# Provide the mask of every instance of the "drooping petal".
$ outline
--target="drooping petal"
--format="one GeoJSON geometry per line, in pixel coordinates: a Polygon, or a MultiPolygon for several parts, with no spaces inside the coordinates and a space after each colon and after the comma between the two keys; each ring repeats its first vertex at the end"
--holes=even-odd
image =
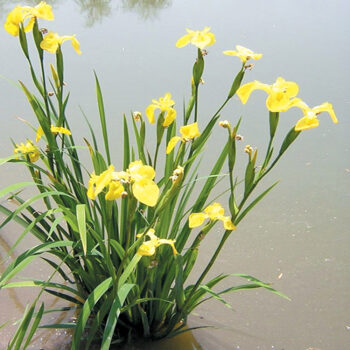
{"type": "Polygon", "coordinates": [[[94,188],[96,183],[97,177],[94,173],[92,173],[89,180],[88,187],[87,195],[91,200],[95,200],[95,192],[94,188]]]}
{"type": "Polygon", "coordinates": [[[157,242],[157,247],[163,244],[167,244],[170,245],[173,251],[173,255],[179,254],[178,253],[176,249],[174,244],[175,242],[175,240],[163,239],[158,239],[157,242]]]}
{"type": "Polygon", "coordinates": [[[189,226],[190,228],[194,228],[202,225],[206,218],[207,220],[208,216],[209,215],[202,213],[192,213],[189,217],[189,226]]]}
{"type": "Polygon", "coordinates": [[[78,40],[77,40],[75,36],[73,36],[71,40],[72,40],[72,45],[75,51],[80,55],[82,53],[80,49],[80,44],[78,40]]]}
{"type": "Polygon", "coordinates": [[[249,98],[251,93],[255,90],[258,89],[263,90],[270,94],[271,90],[271,86],[262,83],[258,81],[254,81],[243,85],[237,90],[237,94],[243,104],[245,104],[249,98]]]}
{"type": "Polygon", "coordinates": [[[200,134],[198,127],[198,123],[196,121],[195,123],[186,125],[181,127],[180,129],[180,133],[181,133],[183,138],[186,139],[192,139],[201,135],[200,134]]]}
{"type": "Polygon", "coordinates": [[[312,111],[316,114],[318,114],[322,112],[328,112],[331,117],[333,122],[336,123],[338,123],[338,120],[333,109],[333,108],[332,104],[326,102],[322,104],[313,108],[312,107],[312,111]]]}
{"type": "Polygon", "coordinates": [[[232,222],[230,218],[231,217],[225,216],[221,219],[223,221],[224,227],[227,230],[235,230],[236,228],[236,227],[232,222]]]}
{"type": "Polygon", "coordinates": [[[171,138],[167,146],[166,150],[166,154],[169,154],[175,147],[178,142],[181,141],[181,137],[177,136],[175,136],[171,138]]]}
{"type": "Polygon", "coordinates": [[[39,126],[36,132],[36,140],[34,141],[38,142],[44,134],[43,130],[41,126],[39,126]]]}
{"type": "Polygon", "coordinates": [[[94,200],[97,195],[102,192],[105,187],[109,185],[109,184],[112,180],[112,175],[114,171],[114,166],[110,165],[108,169],[103,172],[99,175],[92,174],[90,179],[89,182],[88,193],[87,193],[89,198],[93,200],[94,200]]]}
{"type": "Polygon", "coordinates": [[[175,109],[171,108],[170,108],[167,113],[164,120],[163,125],[165,127],[167,127],[172,124],[172,123],[175,119],[177,114],[175,109]]]}
{"type": "Polygon", "coordinates": [[[72,40],[72,45],[75,50],[78,54],[81,54],[80,47],[80,45],[78,41],[75,37],[75,35],[69,36],[60,36],[56,33],[52,32],[50,32],[44,36],[43,41],[39,44],[42,49],[47,51],[51,53],[56,53],[59,46],[63,43],[68,40],[72,40]]]}
{"type": "Polygon", "coordinates": [[[185,46],[191,42],[191,35],[189,34],[187,34],[181,37],[181,38],[177,40],[176,45],[176,47],[180,48],[185,46]]]}
{"type": "Polygon", "coordinates": [[[210,205],[204,209],[205,215],[206,213],[211,220],[216,220],[223,216],[224,214],[224,209],[221,205],[220,203],[212,203],[214,204],[210,205]]]}
{"type": "Polygon", "coordinates": [[[71,41],[73,47],[76,52],[80,55],[82,53],[80,49],[80,44],[78,40],[76,39],[75,35],[70,35],[72,36],[62,36],[61,35],[59,44],[63,44],[66,41],[71,41]]]}
{"type": "Polygon", "coordinates": [[[135,182],[132,186],[132,190],[133,194],[138,201],[142,203],[152,207],[156,205],[159,195],[159,189],[155,182],[151,180],[145,178],[135,182]]]}
{"type": "Polygon", "coordinates": [[[153,124],[155,123],[155,119],[154,112],[156,108],[157,110],[158,106],[154,104],[150,104],[146,109],[146,115],[150,123],[153,124]]]}
{"type": "Polygon", "coordinates": [[[59,127],[52,125],[51,124],[50,130],[53,134],[57,134],[58,133],[62,134],[71,135],[71,134],[70,130],[67,129],[63,127],[59,127]]]}
{"type": "Polygon", "coordinates": [[[121,197],[123,192],[124,192],[124,186],[118,181],[111,181],[109,185],[109,187],[108,191],[105,196],[105,199],[111,201],[116,200],[116,199],[121,197]]]}
{"type": "Polygon", "coordinates": [[[316,116],[312,117],[305,116],[298,121],[295,127],[295,131],[300,131],[310,129],[318,126],[319,124],[319,122],[316,116]]]}

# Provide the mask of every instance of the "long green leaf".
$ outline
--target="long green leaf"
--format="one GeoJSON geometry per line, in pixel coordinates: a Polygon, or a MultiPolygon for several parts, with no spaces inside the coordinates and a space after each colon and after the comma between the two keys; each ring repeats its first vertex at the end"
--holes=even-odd
{"type": "Polygon", "coordinates": [[[120,314],[121,309],[130,291],[135,285],[133,284],[123,284],[118,291],[115,299],[112,305],[106,324],[104,328],[104,332],[101,346],[101,350],[109,350],[115,328],[120,314]]]}
{"type": "Polygon", "coordinates": [[[96,73],[94,73],[95,77],[96,85],[96,91],[98,106],[102,131],[106,154],[108,162],[108,164],[111,164],[111,160],[109,147],[109,143],[107,129],[105,112],[103,100],[102,93],[98,79],[96,73]]]}
{"type": "Polygon", "coordinates": [[[26,341],[22,349],[26,349],[34,335],[34,334],[38,327],[42,318],[44,310],[44,303],[42,303],[38,312],[36,315],[29,333],[26,338],[26,341]]]}
{"type": "Polygon", "coordinates": [[[36,183],[34,182],[22,182],[18,183],[8,186],[0,191],[0,198],[4,196],[10,194],[8,193],[14,192],[21,188],[29,186],[36,186],[36,183]]]}
{"type": "Polygon", "coordinates": [[[77,322],[76,328],[73,339],[72,346],[72,350],[80,350],[81,337],[82,335],[89,317],[94,307],[100,299],[107,291],[112,285],[112,277],[108,278],[101,283],[92,291],[84,304],[81,312],[77,322]]]}
{"type": "Polygon", "coordinates": [[[87,244],[86,225],[86,218],[85,211],[86,205],[84,204],[78,204],[76,207],[76,211],[78,226],[80,236],[83,248],[84,254],[85,256],[87,252],[87,244]]]}
{"type": "Polygon", "coordinates": [[[231,305],[226,302],[219,294],[219,293],[214,292],[212,289],[205,285],[201,285],[199,288],[204,290],[205,292],[209,293],[212,297],[221,302],[227,307],[231,309],[232,309],[231,305]]]}

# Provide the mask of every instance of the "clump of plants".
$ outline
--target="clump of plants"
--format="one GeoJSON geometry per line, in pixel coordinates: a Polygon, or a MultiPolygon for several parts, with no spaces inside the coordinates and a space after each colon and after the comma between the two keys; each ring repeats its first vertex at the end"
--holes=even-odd
{"type": "Polygon", "coordinates": [[[136,111],[129,117],[125,116],[119,121],[123,138],[122,163],[115,163],[111,150],[106,115],[101,88],[96,75],[96,92],[103,145],[97,143],[96,131],[86,119],[89,136],[77,144],[75,133],[70,127],[66,110],[69,98],[64,82],[64,42],[70,41],[75,51],[81,55],[80,45],[75,35],[61,35],[40,28],[39,20],[54,20],[51,6],[41,1],[36,7],[16,6],[8,15],[5,25],[6,31],[19,39],[20,46],[28,64],[36,91],[31,92],[23,81],[20,85],[37,119],[27,139],[14,144],[14,154],[2,159],[1,163],[11,162],[27,168],[32,180],[11,185],[0,191],[1,196],[15,199],[18,205],[14,211],[0,204],[0,211],[7,216],[0,228],[13,220],[24,228],[14,244],[11,251],[31,232],[40,242],[26,250],[10,263],[0,278],[0,288],[39,287],[39,295],[26,310],[8,349],[27,348],[37,327],[72,328],[72,349],[89,349],[92,343],[97,343],[102,350],[136,336],[155,339],[175,335],[183,331],[188,316],[200,303],[213,298],[226,304],[223,294],[245,289],[263,288],[283,296],[268,284],[245,274],[221,274],[208,280],[207,275],[228,238],[252,209],[271,191],[275,184],[260,191],[256,188],[275,166],[303,130],[314,128],[319,125],[318,114],[328,112],[335,124],[337,120],[331,104],[327,103],[311,108],[298,97],[298,85],[280,77],[270,85],[255,81],[242,84],[246,70],[252,66],[248,61],[261,59],[262,55],[240,46],[223,54],[238,57],[242,63],[240,70],[231,80],[231,87],[215,113],[205,120],[200,119],[198,101],[205,62],[206,48],[215,43],[215,36],[208,27],[200,31],[188,30],[175,44],[180,48],[190,43],[195,46],[196,56],[192,71],[191,94],[181,116],[169,91],[146,107],[145,114],[136,111]],[[260,122],[266,124],[266,150],[240,145],[239,128],[244,119],[220,120],[220,112],[236,94],[244,105],[256,88],[267,92],[266,104],[268,117],[260,122]],[[45,292],[67,301],[67,307],[54,311],[77,310],[77,322],[42,325],[43,314],[53,311],[40,304],[40,295],[45,292]],[[226,140],[208,174],[199,173],[200,158],[207,152],[206,145],[213,132],[226,134],[226,140]],[[11,280],[36,258],[41,258],[53,268],[52,275],[46,280],[11,280]],[[301,119],[293,124],[280,145],[275,141],[281,112],[287,112],[292,106],[300,109],[301,119]],[[218,230],[216,247],[204,266],[195,265],[199,250],[214,227],[218,230]],[[234,277],[245,282],[220,290],[219,285],[222,280],[234,277]],[[37,192],[27,199],[23,197],[22,189],[35,186],[37,192]],[[81,152],[90,152],[91,164],[82,164],[79,157],[81,152]],[[226,193],[219,195],[215,189],[220,181],[226,181],[226,193]],[[194,266],[200,275],[192,284],[187,282],[194,266]],[[247,155],[243,165],[236,162],[236,153],[244,151],[247,155]],[[148,128],[156,128],[156,138],[153,144],[147,136],[148,128]],[[56,64],[46,66],[45,56],[56,55],[56,64]],[[238,177],[236,169],[244,167],[243,178],[238,177]],[[30,54],[29,45],[35,45],[34,54],[30,54]],[[38,203],[46,210],[36,210],[38,203]]]}

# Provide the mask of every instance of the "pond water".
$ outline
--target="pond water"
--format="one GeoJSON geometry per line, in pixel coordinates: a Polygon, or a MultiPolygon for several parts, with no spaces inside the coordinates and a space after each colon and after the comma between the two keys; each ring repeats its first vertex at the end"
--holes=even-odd
{"type": "MultiPolygon", "coordinates": [[[[94,125],[98,125],[97,109],[95,99],[93,69],[97,72],[101,83],[110,122],[110,134],[115,143],[114,156],[118,159],[118,147],[121,137],[121,116],[133,110],[143,111],[152,99],[171,92],[180,112],[184,98],[188,98],[189,82],[195,51],[193,47],[175,48],[175,41],[185,33],[185,28],[200,29],[208,25],[216,35],[217,43],[209,48],[200,99],[199,123],[206,120],[223,100],[240,65],[239,60],[222,55],[223,50],[232,49],[238,44],[265,54],[245,76],[245,82],[257,80],[271,84],[279,76],[299,83],[300,96],[312,106],[328,101],[332,103],[340,123],[335,126],[326,114],[320,116],[320,127],[302,133],[290,151],[271,174],[271,181],[281,179],[280,183],[232,235],[212,271],[212,275],[223,273],[247,273],[267,282],[290,297],[291,302],[262,290],[226,295],[225,299],[234,309],[228,309],[220,303],[210,302],[199,307],[189,319],[189,327],[210,326],[214,327],[196,330],[182,338],[151,345],[151,349],[176,349],[307,350],[344,350],[350,348],[350,256],[349,252],[350,236],[349,224],[350,194],[350,101],[348,84],[350,76],[346,61],[350,54],[349,23],[350,3],[343,0],[305,1],[278,0],[245,2],[236,0],[149,0],[80,0],[70,1],[52,1],[56,20],[46,25],[61,34],[77,33],[83,54],[78,57],[68,43],[64,46],[66,78],[71,95],[69,111],[72,129],[82,137],[86,132],[80,106],[94,125]]],[[[11,139],[22,142],[28,136],[28,129],[17,117],[34,122],[34,118],[21,92],[8,80],[30,82],[27,67],[15,38],[1,30],[0,81],[0,99],[1,125],[0,130],[1,158],[12,153],[11,139]]],[[[265,102],[266,96],[263,92],[255,92],[246,107],[236,99],[222,112],[222,119],[235,120],[242,115],[244,119],[241,132],[244,136],[244,144],[261,145],[267,132],[265,102]]],[[[0,290],[0,323],[20,318],[25,306],[37,293],[32,290],[7,292],[0,290]]],[[[63,349],[69,342],[69,335],[55,331],[39,333],[32,348],[63,349]]],[[[3,165],[0,169],[1,188],[28,177],[12,165],[3,165]]],[[[2,257],[21,231],[13,224],[0,230],[0,253],[2,257]]],[[[200,263],[206,263],[220,232],[213,232],[201,248],[200,263]]],[[[300,117],[297,110],[281,114],[281,129],[287,131],[300,117]]],[[[38,262],[25,272],[29,277],[45,276],[49,273],[38,262]]],[[[215,140],[208,145],[205,163],[212,164],[217,156],[215,140]]],[[[0,348],[4,349],[14,327],[0,329],[0,348]]],[[[2,22],[16,2],[1,0],[0,5],[2,22]]],[[[13,254],[19,254],[24,247],[19,246],[13,254]]],[[[57,300],[48,299],[46,303],[57,304],[57,300]]],[[[224,286],[237,283],[235,278],[224,286]]]]}

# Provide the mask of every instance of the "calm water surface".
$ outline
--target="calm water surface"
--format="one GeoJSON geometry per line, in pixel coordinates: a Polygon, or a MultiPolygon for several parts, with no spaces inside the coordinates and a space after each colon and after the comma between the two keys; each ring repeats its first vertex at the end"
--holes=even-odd
{"type": "MultiPolygon", "coordinates": [[[[52,1],[56,19],[54,23],[44,22],[49,28],[62,34],[76,33],[84,55],[77,56],[68,43],[64,46],[67,85],[71,93],[69,116],[74,134],[82,136],[87,133],[80,110],[80,105],[93,124],[98,126],[93,77],[93,68],[99,75],[110,120],[110,134],[115,146],[114,156],[117,161],[121,136],[121,116],[133,110],[144,111],[150,100],[171,92],[180,112],[183,99],[188,97],[189,82],[195,51],[192,46],[177,50],[174,45],[186,28],[201,29],[208,24],[216,35],[217,43],[209,48],[204,76],[205,83],[200,94],[200,125],[208,119],[222,101],[230,86],[232,77],[239,69],[239,59],[224,56],[221,52],[239,44],[263,53],[263,57],[245,77],[245,81],[258,80],[271,84],[279,75],[300,85],[300,96],[312,106],[328,101],[333,104],[340,123],[336,127],[326,114],[320,116],[320,125],[317,129],[305,131],[271,176],[271,181],[281,179],[280,184],[240,226],[230,239],[215,265],[212,275],[237,272],[251,274],[267,282],[290,297],[290,302],[262,290],[228,295],[225,299],[232,305],[233,311],[215,302],[202,305],[190,318],[189,327],[209,325],[215,328],[197,330],[183,338],[158,344],[159,349],[210,349],[345,350],[350,348],[350,275],[349,232],[350,186],[350,122],[349,71],[346,61],[350,55],[349,24],[350,3],[342,0],[306,1],[277,0],[263,1],[208,0],[176,1],[167,0],[73,1],[52,1]]],[[[21,92],[8,80],[30,82],[27,68],[16,39],[1,30],[0,81],[0,126],[1,158],[12,153],[10,136],[17,142],[23,141],[31,132],[17,117],[34,122],[34,118],[21,92]]],[[[232,101],[222,114],[222,119],[235,120],[243,114],[244,120],[241,130],[245,143],[260,147],[267,133],[265,104],[266,94],[255,91],[247,106],[242,106],[238,100],[232,101]]],[[[20,318],[26,304],[36,296],[36,290],[0,292],[0,323],[20,318]]],[[[40,332],[32,348],[63,349],[70,339],[62,332],[40,332]]],[[[0,168],[1,187],[27,178],[23,171],[13,166],[5,165],[0,168]]],[[[21,231],[14,224],[0,230],[0,253],[2,257],[21,231]]],[[[211,233],[201,248],[200,263],[206,263],[220,231],[211,233]]],[[[296,110],[281,115],[281,129],[287,131],[300,116],[296,110]]],[[[50,273],[38,262],[23,274],[33,277],[45,277],[50,273]]],[[[216,140],[209,144],[204,164],[212,164],[216,157],[216,140]]],[[[0,330],[0,348],[4,349],[12,331],[10,327],[0,330]]],[[[16,2],[0,1],[1,21],[16,2]]],[[[47,299],[47,305],[60,305],[57,300],[47,299]]],[[[240,283],[232,278],[225,286],[240,283]]],[[[24,249],[24,245],[15,250],[14,257],[24,249]]]]}

